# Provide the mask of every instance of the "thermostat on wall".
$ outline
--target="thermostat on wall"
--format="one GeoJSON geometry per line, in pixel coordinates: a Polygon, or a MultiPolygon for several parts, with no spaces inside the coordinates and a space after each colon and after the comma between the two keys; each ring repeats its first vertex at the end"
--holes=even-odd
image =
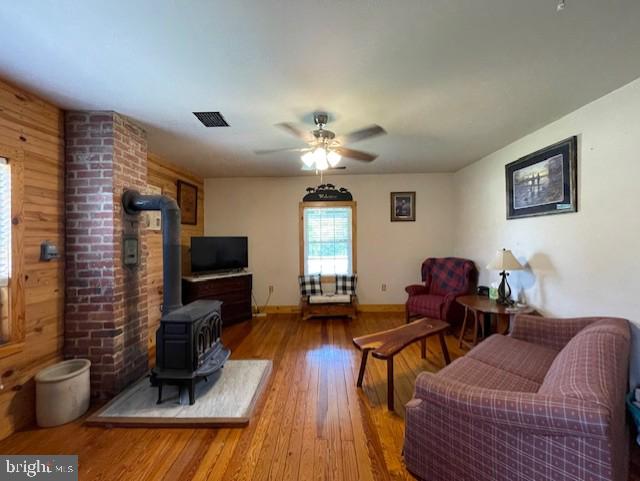
{"type": "Polygon", "coordinates": [[[47,240],[41,243],[40,260],[43,261],[50,261],[59,258],[59,254],[58,249],[56,245],[47,240]]]}

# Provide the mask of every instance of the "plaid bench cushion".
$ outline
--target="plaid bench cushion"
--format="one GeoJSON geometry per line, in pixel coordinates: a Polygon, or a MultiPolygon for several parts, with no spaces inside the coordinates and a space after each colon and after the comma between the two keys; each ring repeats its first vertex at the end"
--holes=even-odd
{"type": "Polygon", "coordinates": [[[314,275],[299,276],[299,280],[300,292],[301,296],[322,295],[322,291],[321,280],[320,274],[312,274],[314,275]]]}
{"type": "Polygon", "coordinates": [[[336,294],[341,295],[355,295],[357,280],[357,275],[335,275],[335,284],[336,294]]]}

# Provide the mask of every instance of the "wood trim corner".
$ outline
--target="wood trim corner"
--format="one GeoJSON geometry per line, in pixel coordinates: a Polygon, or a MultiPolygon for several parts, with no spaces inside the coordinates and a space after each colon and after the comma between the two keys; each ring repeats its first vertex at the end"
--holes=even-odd
{"type": "Polygon", "coordinates": [[[0,144],[0,157],[7,158],[11,169],[11,211],[12,227],[11,231],[12,239],[11,253],[12,257],[12,270],[9,285],[9,296],[10,300],[8,341],[0,347],[0,357],[5,357],[20,351],[24,348],[25,332],[25,281],[24,258],[24,155],[22,149],[17,149],[0,144]]]}

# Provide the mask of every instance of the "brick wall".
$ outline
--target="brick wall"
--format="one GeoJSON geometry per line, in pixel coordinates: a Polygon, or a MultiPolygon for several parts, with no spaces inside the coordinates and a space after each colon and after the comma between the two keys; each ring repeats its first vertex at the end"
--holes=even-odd
{"type": "Polygon", "coordinates": [[[144,191],[147,184],[147,145],[144,131],[115,112],[66,112],[65,117],[66,171],[65,203],[66,207],[66,292],[65,315],[65,357],[83,357],[92,360],[91,376],[92,396],[104,398],[113,395],[129,383],[143,375],[147,369],[147,350],[145,332],[147,312],[145,237],[138,218],[127,216],[121,208],[120,198],[126,187],[144,191]],[[122,263],[121,248],[123,235],[138,235],[140,240],[140,265],[126,268],[122,263]]]}

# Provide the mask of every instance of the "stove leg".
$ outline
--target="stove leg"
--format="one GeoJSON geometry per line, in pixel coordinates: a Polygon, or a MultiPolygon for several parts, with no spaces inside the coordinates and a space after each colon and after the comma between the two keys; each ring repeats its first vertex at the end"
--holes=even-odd
{"type": "Polygon", "coordinates": [[[189,389],[189,404],[192,405],[195,403],[195,380],[193,380],[190,382],[189,389]]]}
{"type": "Polygon", "coordinates": [[[160,380],[158,380],[158,397],[157,404],[161,404],[162,402],[162,394],[163,382],[160,380]]]}

